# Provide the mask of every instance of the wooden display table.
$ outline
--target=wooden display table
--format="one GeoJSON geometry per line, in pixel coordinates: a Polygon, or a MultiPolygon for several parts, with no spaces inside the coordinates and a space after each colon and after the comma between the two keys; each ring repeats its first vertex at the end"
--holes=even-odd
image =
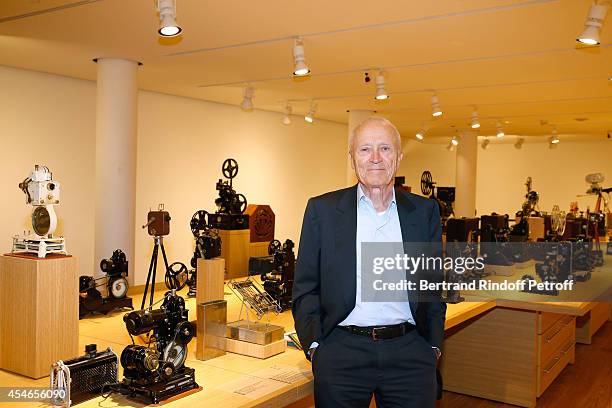
{"type": "Polygon", "coordinates": [[[250,247],[250,229],[244,229],[242,230],[219,230],[219,234],[221,239],[221,258],[225,258],[225,279],[231,279],[248,276],[248,266],[250,247]]]}
{"type": "Polygon", "coordinates": [[[79,354],[78,342],[79,338],[78,282],[77,261],[75,257],[62,255],[50,255],[46,258],[38,258],[21,255],[6,254],[0,257],[0,368],[34,378],[41,378],[49,375],[51,364],[61,359],[70,359],[79,354]]]}

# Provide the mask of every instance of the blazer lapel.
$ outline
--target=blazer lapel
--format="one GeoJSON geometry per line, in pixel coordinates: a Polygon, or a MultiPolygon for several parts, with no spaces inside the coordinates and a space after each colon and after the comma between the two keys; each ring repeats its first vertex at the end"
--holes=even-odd
{"type": "Polygon", "coordinates": [[[347,189],[338,202],[336,209],[337,218],[335,224],[335,261],[336,269],[339,274],[339,290],[344,288],[342,296],[349,311],[353,309],[355,305],[356,281],[356,242],[357,220],[357,185],[347,189]]]}
{"type": "MultiPolygon", "coordinates": [[[[418,241],[418,236],[414,233],[415,227],[418,223],[414,205],[406,196],[405,192],[397,187],[395,193],[399,218],[403,242],[406,243],[414,242],[418,241]]],[[[408,295],[410,306],[414,319],[416,320],[418,303],[418,288],[416,291],[412,290],[408,291],[408,295]]],[[[410,275],[407,271],[406,278],[409,281],[413,279],[416,275],[410,275]]]]}

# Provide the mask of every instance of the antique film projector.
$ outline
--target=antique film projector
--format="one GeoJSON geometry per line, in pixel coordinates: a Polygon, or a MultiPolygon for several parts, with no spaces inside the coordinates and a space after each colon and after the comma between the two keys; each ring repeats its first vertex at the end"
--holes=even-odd
{"type": "Polygon", "coordinates": [[[189,288],[187,297],[196,297],[197,263],[198,259],[211,259],[221,256],[221,239],[218,230],[213,228],[209,222],[210,214],[204,210],[199,210],[194,213],[190,222],[190,228],[195,240],[195,246],[193,255],[190,262],[191,268],[189,272],[189,276],[186,282],[189,288]]]}
{"type": "Polygon", "coordinates": [[[127,279],[128,273],[128,262],[125,253],[117,248],[109,259],[103,259],[100,263],[100,270],[107,275],[96,279],[91,276],[80,276],[79,281],[79,318],[82,318],[88,314],[96,312],[106,314],[111,311],[118,308],[128,308],[133,310],[132,298],[126,296],[129,286],[127,279]],[[105,285],[107,289],[107,296],[104,298],[97,288],[105,285]]]}
{"type": "Polygon", "coordinates": [[[219,193],[219,197],[214,200],[217,207],[217,211],[209,216],[208,220],[210,225],[214,228],[228,230],[249,229],[249,215],[244,213],[247,207],[247,201],[245,196],[236,192],[233,188],[233,179],[237,176],[238,170],[238,165],[235,159],[229,158],[222,163],[222,173],[229,181],[224,181],[220,178],[216,184],[216,189],[219,193]]]}
{"type": "Polygon", "coordinates": [[[163,301],[159,309],[148,308],[143,310],[130,312],[123,317],[128,332],[132,337],[149,333],[149,342],[148,346],[133,344],[126,347],[121,354],[120,361],[123,368],[124,380],[114,389],[130,398],[152,404],[156,404],[168,398],[193,390],[201,389],[195,380],[195,369],[185,366],[188,352],[187,345],[193,339],[195,332],[194,328],[189,321],[184,299],[173,289],[165,294],[163,301]]]}
{"type": "Polygon", "coordinates": [[[33,206],[31,218],[33,233],[30,232],[13,236],[12,253],[34,253],[40,258],[44,258],[48,254],[67,254],[64,237],[57,237],[53,236],[57,226],[57,218],[54,207],[60,203],[60,183],[53,180],[51,171],[45,166],[35,165],[34,171],[18,185],[26,196],[26,202],[33,206]]]}

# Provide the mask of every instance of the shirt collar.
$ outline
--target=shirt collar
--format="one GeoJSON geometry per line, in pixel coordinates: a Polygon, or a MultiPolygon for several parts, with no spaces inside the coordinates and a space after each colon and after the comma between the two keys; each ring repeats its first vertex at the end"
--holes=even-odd
{"type": "MultiPolygon", "coordinates": [[[[370,203],[371,203],[371,201],[365,194],[362,188],[360,183],[358,183],[357,193],[357,203],[361,202],[362,199],[370,203]]],[[[396,205],[396,201],[395,188],[393,188],[392,191],[392,198],[389,206],[390,208],[392,203],[396,205]]]]}

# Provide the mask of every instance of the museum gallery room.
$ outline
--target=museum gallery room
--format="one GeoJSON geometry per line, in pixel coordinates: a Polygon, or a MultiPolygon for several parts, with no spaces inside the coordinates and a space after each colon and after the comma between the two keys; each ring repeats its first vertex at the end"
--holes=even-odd
{"type": "Polygon", "coordinates": [[[279,1],[133,0],[0,0],[0,129],[2,135],[0,249],[0,406],[29,407],[316,407],[612,407],[612,0],[279,1]],[[413,250],[416,241],[436,248],[413,250]],[[391,291],[399,301],[381,301],[391,291]]]}

